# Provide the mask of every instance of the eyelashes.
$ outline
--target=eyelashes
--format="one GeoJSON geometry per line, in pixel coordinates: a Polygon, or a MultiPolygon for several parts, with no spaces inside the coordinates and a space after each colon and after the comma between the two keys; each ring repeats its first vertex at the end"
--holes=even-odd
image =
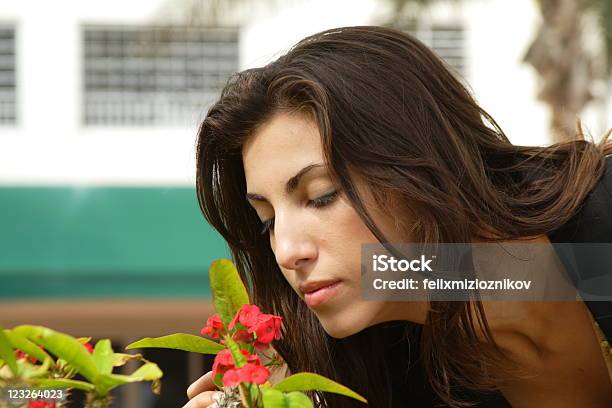
{"type": "Polygon", "coordinates": [[[264,235],[265,234],[271,229],[273,228],[274,224],[274,218],[272,218],[268,220],[262,222],[263,226],[260,232],[260,234],[264,235]]]}
{"type": "Polygon", "coordinates": [[[334,201],[338,194],[338,191],[334,191],[332,192],[327,194],[316,199],[310,200],[308,201],[307,205],[309,205],[315,208],[318,208],[323,207],[329,204],[334,201]]]}
{"type": "MultiPolygon", "coordinates": [[[[332,192],[318,198],[311,200],[307,201],[307,206],[315,208],[322,208],[332,203],[336,199],[338,195],[338,190],[332,192]]],[[[262,222],[263,227],[260,232],[262,235],[267,233],[274,228],[274,218],[271,218],[262,222]]]]}

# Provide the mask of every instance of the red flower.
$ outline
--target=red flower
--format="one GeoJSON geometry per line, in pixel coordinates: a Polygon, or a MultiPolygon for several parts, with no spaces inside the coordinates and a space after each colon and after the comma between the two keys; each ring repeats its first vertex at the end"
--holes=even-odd
{"type": "Polygon", "coordinates": [[[56,406],[56,402],[54,401],[46,402],[48,401],[32,401],[28,404],[28,408],[55,408],[56,406]]]}
{"type": "Polygon", "coordinates": [[[241,367],[228,370],[224,375],[222,380],[224,386],[235,386],[242,382],[248,382],[258,384],[263,384],[269,378],[270,374],[266,367],[258,364],[248,363],[241,367]]]}
{"type": "MultiPolygon", "coordinates": [[[[33,364],[35,364],[38,360],[37,358],[33,357],[31,357],[20,349],[16,349],[15,352],[17,360],[18,359],[26,359],[26,358],[33,364]]],[[[40,345],[39,347],[42,349],[42,348],[40,345]]]]}
{"type": "Polygon", "coordinates": [[[246,357],[247,361],[247,363],[249,363],[257,365],[261,365],[261,362],[259,356],[255,354],[250,354],[247,350],[243,349],[241,349],[242,354],[246,357]]]}
{"type": "Polygon", "coordinates": [[[266,382],[270,375],[270,374],[267,368],[260,365],[248,364],[240,368],[240,374],[243,382],[251,382],[260,385],[266,382]]]}
{"type": "Polygon", "coordinates": [[[249,328],[256,324],[258,318],[261,314],[259,307],[255,305],[245,304],[240,309],[232,320],[229,325],[229,329],[233,329],[238,321],[240,323],[245,327],[249,328]]]}
{"type": "Polygon", "coordinates": [[[238,369],[233,368],[224,373],[222,380],[223,385],[227,387],[232,387],[236,386],[241,382],[239,374],[238,369]]]}
{"type": "Polygon", "coordinates": [[[90,343],[86,343],[82,345],[87,349],[87,350],[89,353],[93,353],[94,349],[94,348],[90,343]]]}
{"type": "Polygon", "coordinates": [[[237,330],[232,337],[233,340],[248,343],[254,342],[254,338],[253,334],[245,330],[237,330]]]}
{"type": "Polygon", "coordinates": [[[233,359],[231,353],[229,349],[224,349],[218,353],[215,357],[212,369],[214,378],[218,374],[223,374],[228,370],[234,368],[234,364],[233,359]]]}
{"type": "Polygon", "coordinates": [[[260,357],[256,354],[252,354],[244,349],[240,350],[246,359],[247,363],[243,366],[239,368],[235,367],[231,353],[229,349],[224,349],[216,355],[212,369],[214,378],[218,374],[223,374],[222,382],[224,386],[233,386],[237,385],[241,382],[252,382],[258,384],[263,384],[269,376],[269,371],[261,365],[260,357]],[[256,367],[261,367],[261,369],[256,367]]]}
{"type": "MultiPolygon", "coordinates": [[[[214,372],[213,377],[217,374],[222,374],[231,369],[235,368],[234,362],[231,353],[229,349],[224,349],[217,354],[213,363],[212,371],[214,372]]],[[[246,349],[241,349],[241,353],[245,356],[247,363],[250,364],[261,365],[261,362],[259,356],[255,354],[250,354],[246,349]]]]}
{"type": "Polygon", "coordinates": [[[260,348],[276,339],[276,340],[280,339],[280,330],[282,317],[269,314],[263,314],[259,316],[256,324],[248,329],[249,333],[256,333],[256,347],[260,348]]]}
{"type": "Polygon", "coordinates": [[[201,335],[207,335],[213,338],[219,338],[222,333],[224,326],[222,321],[217,313],[215,313],[208,319],[205,326],[201,330],[201,335]]]}

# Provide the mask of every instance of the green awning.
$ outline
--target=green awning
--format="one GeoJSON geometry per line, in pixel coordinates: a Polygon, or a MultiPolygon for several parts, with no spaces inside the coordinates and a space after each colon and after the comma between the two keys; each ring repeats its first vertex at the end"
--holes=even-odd
{"type": "Polygon", "coordinates": [[[210,297],[207,271],[211,262],[219,257],[229,258],[229,253],[224,240],[207,223],[200,212],[194,188],[172,187],[29,187],[0,187],[0,299],[32,297],[40,298],[93,297],[158,297],[203,298],[210,297]]]}

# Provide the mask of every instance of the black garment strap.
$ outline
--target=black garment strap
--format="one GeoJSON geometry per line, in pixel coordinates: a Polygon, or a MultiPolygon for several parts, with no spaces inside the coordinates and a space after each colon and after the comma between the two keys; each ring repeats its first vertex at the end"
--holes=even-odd
{"type": "MultiPolygon", "coordinates": [[[[577,213],[565,224],[560,228],[548,235],[551,242],[559,245],[555,247],[561,261],[572,276],[589,276],[587,265],[595,263],[588,251],[579,251],[570,245],[565,246],[561,243],[612,243],[612,155],[606,157],[606,164],[604,172],[594,189],[590,192],[577,213]]],[[[591,301],[585,300],[586,305],[601,328],[608,341],[612,341],[612,301],[591,301]]],[[[612,264],[605,273],[612,279],[612,264]]],[[[610,259],[609,256],[601,259],[610,259]]],[[[603,265],[599,265],[602,271],[603,265]]]]}

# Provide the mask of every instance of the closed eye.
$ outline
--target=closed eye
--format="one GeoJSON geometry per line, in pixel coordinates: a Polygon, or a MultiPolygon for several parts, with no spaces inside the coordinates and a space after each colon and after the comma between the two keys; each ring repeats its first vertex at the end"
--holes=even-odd
{"type": "Polygon", "coordinates": [[[273,229],[274,223],[274,218],[272,218],[268,220],[262,222],[263,226],[263,227],[260,232],[262,235],[267,233],[270,229],[273,229]]]}
{"type": "MultiPolygon", "coordinates": [[[[313,207],[318,209],[326,206],[330,204],[337,198],[338,194],[338,190],[332,192],[318,198],[311,200],[307,201],[307,206],[313,207]]],[[[262,222],[263,227],[260,232],[262,235],[267,233],[268,231],[273,232],[274,224],[274,217],[262,222]]]]}

